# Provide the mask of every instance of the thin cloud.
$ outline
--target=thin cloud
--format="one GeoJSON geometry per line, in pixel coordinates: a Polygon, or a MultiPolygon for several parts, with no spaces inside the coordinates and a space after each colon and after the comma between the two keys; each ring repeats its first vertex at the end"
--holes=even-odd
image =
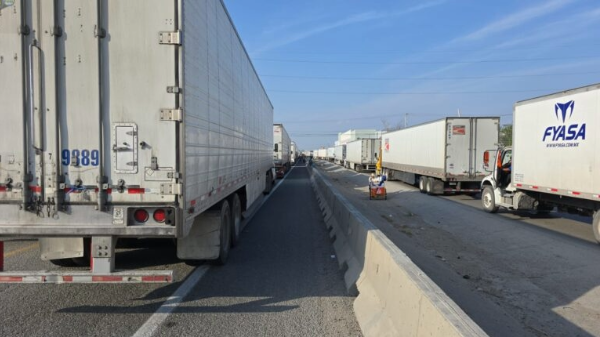
{"type": "Polygon", "coordinates": [[[481,40],[491,35],[501,33],[525,24],[537,18],[554,12],[562,8],[575,1],[576,0],[552,0],[554,1],[547,2],[540,6],[528,8],[519,12],[514,13],[492,23],[476,31],[454,40],[453,43],[462,42],[469,42],[477,40],[481,40]]]}
{"type": "Polygon", "coordinates": [[[586,26],[594,25],[600,17],[600,8],[584,12],[573,16],[565,20],[555,22],[541,27],[531,34],[517,39],[510,39],[503,43],[496,46],[497,49],[501,49],[513,47],[521,45],[537,45],[543,41],[552,41],[554,45],[558,45],[571,42],[578,36],[583,37],[593,34],[593,30],[586,30],[586,26]],[[563,28],[568,26],[568,30],[563,28]]]}
{"type": "Polygon", "coordinates": [[[254,57],[264,52],[288,45],[301,40],[324,33],[331,30],[350,25],[387,18],[409,14],[442,4],[446,2],[446,0],[438,0],[418,5],[401,11],[391,12],[375,12],[373,11],[357,14],[332,23],[313,28],[300,33],[294,34],[260,48],[252,53],[254,57]]]}

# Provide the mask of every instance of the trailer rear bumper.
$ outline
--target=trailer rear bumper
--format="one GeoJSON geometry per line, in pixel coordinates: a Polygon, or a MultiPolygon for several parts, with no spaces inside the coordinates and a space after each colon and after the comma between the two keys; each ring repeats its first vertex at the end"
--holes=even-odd
{"type": "Polygon", "coordinates": [[[170,270],[161,271],[153,270],[142,270],[138,271],[123,271],[107,273],[101,273],[69,271],[41,272],[0,272],[0,283],[43,283],[47,284],[84,283],[109,283],[113,284],[120,283],[171,283],[173,280],[173,272],[170,270]]]}
{"type": "Polygon", "coordinates": [[[21,210],[19,205],[0,205],[0,236],[60,237],[107,236],[154,237],[176,237],[177,231],[175,225],[177,221],[173,221],[169,224],[151,221],[141,224],[131,221],[131,211],[143,206],[111,206],[105,211],[97,211],[94,206],[83,205],[71,206],[64,212],[47,212],[45,206],[42,212],[34,212],[21,210]]]}

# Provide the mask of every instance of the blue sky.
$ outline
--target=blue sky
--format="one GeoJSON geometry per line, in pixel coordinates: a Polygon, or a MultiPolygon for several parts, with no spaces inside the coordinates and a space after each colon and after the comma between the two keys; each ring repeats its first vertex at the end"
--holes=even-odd
{"type": "Polygon", "coordinates": [[[311,150],[334,145],[338,133],[353,129],[382,129],[385,125],[413,125],[450,116],[456,116],[459,109],[462,116],[501,116],[503,124],[512,123],[512,108],[516,101],[600,82],[600,2],[596,0],[485,1],[477,0],[370,1],[358,0],[304,0],[300,1],[272,0],[224,0],[228,9],[275,108],[274,121],[283,124],[301,149],[311,150]]]}

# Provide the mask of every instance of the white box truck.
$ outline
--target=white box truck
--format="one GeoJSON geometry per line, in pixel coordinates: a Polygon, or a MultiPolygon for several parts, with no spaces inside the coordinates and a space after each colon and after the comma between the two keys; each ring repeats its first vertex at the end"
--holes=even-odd
{"type": "Polygon", "coordinates": [[[327,158],[327,149],[325,148],[321,148],[317,150],[317,158],[321,160],[326,160],[327,158]]]}
{"type": "Polygon", "coordinates": [[[499,139],[499,117],[449,117],[443,119],[399,130],[382,135],[382,144],[383,150],[382,167],[389,180],[399,180],[418,186],[421,192],[431,194],[454,193],[458,192],[475,194],[480,192],[480,184],[485,175],[481,159],[484,151],[497,146],[499,139]]]}
{"type": "Polygon", "coordinates": [[[290,153],[291,157],[290,160],[291,164],[295,164],[299,156],[299,152],[296,144],[293,140],[290,145],[290,153]]]}
{"type": "Polygon", "coordinates": [[[274,124],[273,127],[273,164],[275,168],[276,172],[277,178],[282,178],[289,170],[291,166],[291,154],[290,150],[291,146],[291,140],[285,128],[282,124],[274,124]]]}
{"type": "Polygon", "coordinates": [[[346,145],[344,144],[339,144],[335,146],[334,155],[334,163],[340,165],[344,165],[344,163],[346,155],[346,145]]]}
{"type": "Polygon", "coordinates": [[[544,212],[551,211],[556,205],[560,210],[587,215],[593,215],[593,229],[596,240],[600,241],[600,172],[597,161],[600,157],[600,138],[595,132],[600,124],[600,84],[589,86],[522,101],[515,103],[513,114],[513,140],[512,147],[503,147],[486,152],[483,158],[485,169],[492,173],[482,181],[482,205],[487,212],[495,212],[501,207],[513,210],[536,210],[544,212]]]}
{"type": "Polygon", "coordinates": [[[335,147],[328,147],[327,149],[326,158],[328,161],[333,162],[335,157],[335,147]]]}
{"type": "Polygon", "coordinates": [[[162,238],[176,240],[178,257],[185,260],[214,260],[224,263],[231,245],[238,240],[242,216],[272,184],[273,108],[222,1],[216,0],[38,1],[24,0],[15,2],[0,11],[0,100],[5,128],[0,146],[0,239],[12,236],[39,237],[42,258],[62,265],[74,258],[88,257],[93,266],[90,272],[75,275],[64,272],[21,274],[0,273],[0,281],[25,282],[160,282],[173,280],[171,271],[115,273],[115,246],[117,238],[162,238]]]}
{"type": "Polygon", "coordinates": [[[359,140],[353,141],[347,144],[345,166],[350,169],[357,171],[364,171],[362,170],[373,171],[376,169],[376,165],[381,148],[381,139],[361,139],[359,140]]]}

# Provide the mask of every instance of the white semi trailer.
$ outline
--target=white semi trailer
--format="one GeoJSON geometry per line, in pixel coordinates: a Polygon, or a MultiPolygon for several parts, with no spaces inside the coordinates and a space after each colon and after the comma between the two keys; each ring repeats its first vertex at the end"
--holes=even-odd
{"type": "Polygon", "coordinates": [[[292,140],[290,147],[290,153],[291,157],[290,160],[291,164],[295,164],[296,161],[299,156],[299,151],[298,151],[296,143],[293,141],[292,140]]]}
{"type": "Polygon", "coordinates": [[[600,138],[595,132],[600,124],[600,84],[589,86],[522,101],[515,103],[513,114],[513,140],[512,147],[502,147],[486,152],[483,158],[485,167],[491,174],[484,179],[481,185],[483,208],[489,212],[495,212],[501,207],[513,210],[528,210],[549,211],[555,207],[570,212],[593,216],[593,230],[596,240],[600,241],[600,172],[597,161],[600,157],[600,138]]]}
{"type": "Polygon", "coordinates": [[[192,0],[162,1],[155,0],[43,1],[24,0],[12,2],[0,11],[0,97],[4,129],[0,150],[0,239],[22,235],[39,238],[42,258],[63,265],[73,259],[90,255],[91,272],[75,276],[69,272],[21,274],[0,273],[0,281],[22,282],[163,282],[172,280],[172,272],[143,272],[115,273],[115,246],[117,238],[163,238],[176,240],[178,257],[185,260],[215,260],[224,264],[231,245],[238,241],[242,216],[272,184],[273,108],[222,1],[216,0],[192,0]]]}
{"type": "Polygon", "coordinates": [[[421,192],[432,194],[454,193],[458,192],[467,193],[480,193],[480,184],[485,175],[482,165],[482,158],[484,151],[497,146],[499,139],[499,117],[449,117],[443,119],[388,133],[382,135],[382,144],[383,150],[382,167],[389,180],[400,180],[413,185],[418,185],[421,192]]]}
{"type": "Polygon", "coordinates": [[[274,145],[273,150],[273,164],[276,170],[276,174],[278,178],[282,178],[289,170],[291,166],[291,140],[285,128],[282,124],[273,124],[273,141],[274,145]]]}
{"type": "Polygon", "coordinates": [[[345,166],[350,169],[358,171],[366,170],[369,171],[373,171],[376,169],[376,165],[381,147],[381,139],[360,139],[348,143],[347,145],[346,153],[345,166]]]}
{"type": "Polygon", "coordinates": [[[328,161],[333,162],[334,162],[335,154],[335,147],[328,147],[327,149],[326,158],[328,161]]]}
{"type": "Polygon", "coordinates": [[[327,149],[325,148],[321,148],[317,150],[317,155],[316,155],[318,159],[325,160],[328,158],[327,155],[327,149]]]}
{"type": "Polygon", "coordinates": [[[334,151],[334,163],[339,165],[343,165],[345,160],[346,154],[346,145],[344,144],[339,144],[341,145],[336,145],[334,151]]]}

